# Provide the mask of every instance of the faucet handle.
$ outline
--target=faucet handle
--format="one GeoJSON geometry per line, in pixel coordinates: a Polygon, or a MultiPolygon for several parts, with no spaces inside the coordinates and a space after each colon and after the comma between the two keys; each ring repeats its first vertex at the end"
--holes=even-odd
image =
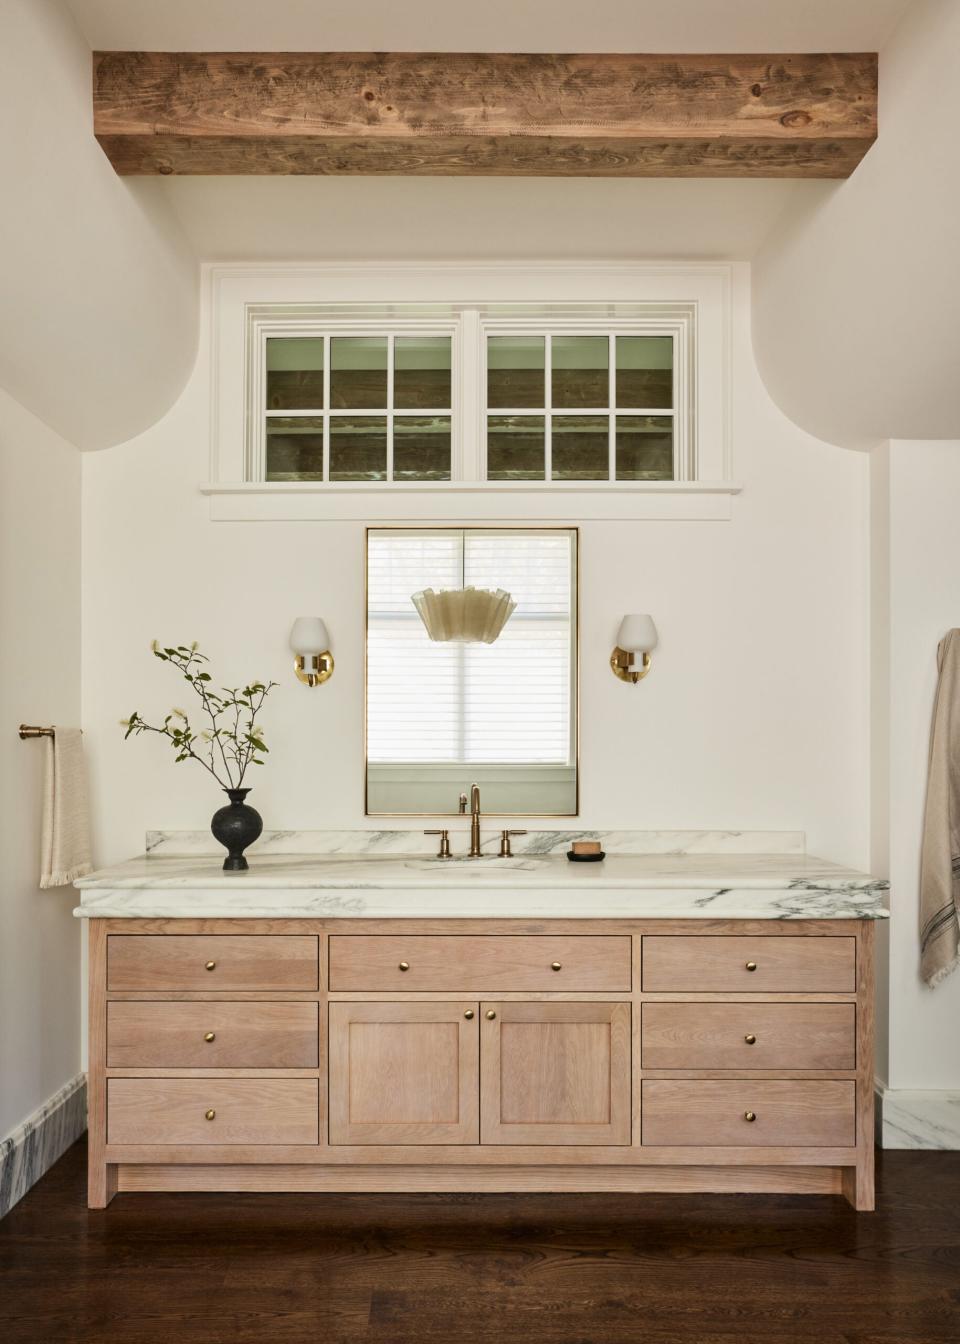
{"type": "Polygon", "coordinates": [[[513,857],[510,841],[512,836],[519,836],[528,834],[526,829],[503,829],[501,832],[501,841],[499,853],[499,857],[513,857]]]}
{"type": "Polygon", "coordinates": [[[434,836],[438,835],[441,837],[439,850],[436,857],[442,859],[447,859],[451,858],[451,854],[449,840],[449,833],[447,829],[425,829],[423,835],[434,836]]]}

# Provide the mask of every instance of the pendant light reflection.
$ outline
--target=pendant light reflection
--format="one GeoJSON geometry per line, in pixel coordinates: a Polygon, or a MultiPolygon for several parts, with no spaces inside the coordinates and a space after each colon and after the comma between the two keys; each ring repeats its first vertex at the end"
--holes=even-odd
{"type": "Polygon", "coordinates": [[[428,588],[412,595],[411,599],[431,640],[437,642],[480,643],[492,644],[499,636],[517,604],[510,594],[501,589],[494,591],[467,586],[460,589],[435,590],[428,588]]]}

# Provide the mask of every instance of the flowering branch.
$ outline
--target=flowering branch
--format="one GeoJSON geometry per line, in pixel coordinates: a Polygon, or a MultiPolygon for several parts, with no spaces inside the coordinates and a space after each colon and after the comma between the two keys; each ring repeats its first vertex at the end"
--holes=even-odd
{"type": "Polygon", "coordinates": [[[240,789],[249,765],[263,765],[262,756],[269,753],[257,717],[269,692],[277,683],[253,682],[242,688],[213,688],[211,676],[202,666],[210,661],[199,650],[197,644],[162,649],[155,640],[151,650],[157,658],[170,663],[179,670],[199,698],[202,711],[211,725],[195,733],[186,711],[175,707],[160,726],[148,724],[137,710],[122,722],[126,738],[146,732],[156,733],[167,738],[176,753],[175,761],[195,760],[207,770],[224,789],[240,789]]]}

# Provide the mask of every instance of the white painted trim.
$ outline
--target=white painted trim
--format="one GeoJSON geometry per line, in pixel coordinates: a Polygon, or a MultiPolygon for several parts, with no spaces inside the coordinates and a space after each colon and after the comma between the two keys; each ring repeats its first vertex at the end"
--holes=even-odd
{"type": "Polygon", "coordinates": [[[39,1107],[0,1142],[0,1219],[4,1216],[45,1173],[86,1129],[86,1077],[79,1073],[39,1107]]]}
{"type": "MultiPolygon", "coordinates": [[[[291,494],[264,493],[258,501],[238,494],[245,475],[244,446],[249,444],[245,386],[249,371],[247,336],[251,315],[266,305],[279,314],[286,304],[291,313],[313,304],[330,309],[363,306],[380,313],[394,305],[400,322],[402,306],[415,305],[441,325],[453,308],[489,309],[489,305],[548,305],[596,320],[599,306],[609,306],[608,324],[635,305],[661,309],[667,322],[683,307],[691,313],[691,341],[676,341],[680,362],[689,343],[688,398],[689,445],[679,445],[686,470],[703,481],[597,483],[610,496],[602,502],[586,483],[477,483],[491,498],[486,505],[451,492],[472,489],[470,481],[443,483],[444,496],[416,485],[389,485],[384,501],[371,492],[385,487],[360,482],[368,507],[352,516],[363,521],[430,521],[449,517],[449,506],[457,508],[463,521],[497,518],[508,520],[723,519],[731,516],[730,496],[741,488],[732,481],[730,357],[732,266],[724,263],[506,263],[444,262],[316,266],[290,263],[267,266],[207,265],[205,271],[212,341],[211,484],[206,487],[213,519],[323,520],[344,517],[345,495],[328,484],[321,487],[331,498],[319,502],[306,483],[268,483],[292,486],[291,494]],[[704,491],[703,497],[686,494],[691,485],[704,491]],[[520,489],[502,494],[502,485],[520,489]]],[[[458,464],[468,477],[477,467],[467,459],[458,464]]],[[[465,359],[455,377],[463,393],[465,359]]],[[[463,406],[464,418],[478,408],[463,406]]]]}
{"type": "Polygon", "coordinates": [[[450,524],[472,522],[554,522],[574,525],[580,521],[657,520],[728,520],[731,516],[731,498],[743,488],[736,482],[640,482],[622,486],[614,483],[437,482],[420,484],[252,482],[210,482],[199,487],[210,499],[211,519],[218,521],[359,521],[368,523],[438,521],[450,524]]]}
{"type": "Polygon", "coordinates": [[[960,1151],[960,1090],[920,1090],[890,1089],[877,1084],[878,1118],[878,1143],[884,1149],[960,1151]]]}

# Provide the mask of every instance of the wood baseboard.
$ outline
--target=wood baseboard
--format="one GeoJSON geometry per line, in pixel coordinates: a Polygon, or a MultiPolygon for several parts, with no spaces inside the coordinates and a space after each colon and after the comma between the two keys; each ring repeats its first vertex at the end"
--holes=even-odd
{"type": "Polygon", "coordinates": [[[130,1164],[116,1167],[118,1192],[256,1192],[269,1193],[500,1192],[507,1193],[622,1192],[843,1194],[843,1168],[824,1167],[666,1167],[626,1169],[622,1167],[439,1167],[435,1165],[326,1167],[311,1165],[184,1165],[130,1164]]]}

